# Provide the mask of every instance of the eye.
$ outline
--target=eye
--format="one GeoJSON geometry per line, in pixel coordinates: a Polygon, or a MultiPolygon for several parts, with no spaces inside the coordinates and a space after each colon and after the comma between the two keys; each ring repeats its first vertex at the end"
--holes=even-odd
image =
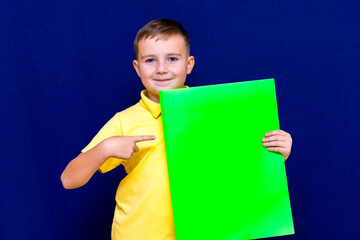
{"type": "Polygon", "coordinates": [[[169,60],[170,62],[174,62],[178,60],[176,57],[170,57],[169,60]]]}
{"type": "Polygon", "coordinates": [[[148,59],[144,62],[151,63],[155,61],[156,60],[152,59],[148,59]]]}

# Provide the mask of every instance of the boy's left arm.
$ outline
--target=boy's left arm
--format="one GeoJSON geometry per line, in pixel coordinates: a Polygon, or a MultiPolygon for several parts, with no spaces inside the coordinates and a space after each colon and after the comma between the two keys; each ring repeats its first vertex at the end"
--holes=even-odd
{"type": "Polygon", "coordinates": [[[269,132],[265,134],[265,138],[262,139],[263,145],[265,148],[266,146],[269,151],[275,152],[279,152],[284,156],[284,160],[286,161],[290,154],[292,145],[292,139],[290,134],[282,130],[274,130],[276,131],[269,132]]]}

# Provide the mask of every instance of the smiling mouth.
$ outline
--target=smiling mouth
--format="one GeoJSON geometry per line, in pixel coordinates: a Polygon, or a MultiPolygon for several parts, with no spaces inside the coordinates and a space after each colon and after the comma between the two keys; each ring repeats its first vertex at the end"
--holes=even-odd
{"type": "Polygon", "coordinates": [[[170,81],[170,79],[153,79],[158,82],[163,82],[170,81]]]}

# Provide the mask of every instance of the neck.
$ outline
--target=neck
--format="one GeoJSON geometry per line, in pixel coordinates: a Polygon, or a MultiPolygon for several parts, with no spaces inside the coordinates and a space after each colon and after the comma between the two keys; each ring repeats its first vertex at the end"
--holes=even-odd
{"type": "Polygon", "coordinates": [[[157,95],[153,95],[155,94],[148,93],[148,91],[146,91],[145,94],[148,98],[154,102],[158,103],[159,104],[160,103],[159,96],[157,95]]]}

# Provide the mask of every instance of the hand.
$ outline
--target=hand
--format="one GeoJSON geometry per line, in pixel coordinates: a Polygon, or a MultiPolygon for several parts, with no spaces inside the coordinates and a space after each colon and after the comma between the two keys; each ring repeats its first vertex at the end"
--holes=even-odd
{"type": "Polygon", "coordinates": [[[284,156],[284,160],[286,161],[290,154],[292,145],[292,139],[290,134],[284,131],[280,130],[274,130],[276,131],[269,132],[265,134],[266,137],[262,139],[263,145],[265,148],[266,146],[269,151],[275,152],[279,152],[280,153],[284,156]]]}
{"type": "Polygon", "coordinates": [[[105,151],[108,158],[113,157],[121,159],[130,159],[131,157],[134,153],[139,151],[139,149],[136,143],[144,141],[154,140],[155,136],[148,135],[145,135],[141,136],[114,136],[109,138],[105,140],[104,145],[105,143],[105,151]]]}

